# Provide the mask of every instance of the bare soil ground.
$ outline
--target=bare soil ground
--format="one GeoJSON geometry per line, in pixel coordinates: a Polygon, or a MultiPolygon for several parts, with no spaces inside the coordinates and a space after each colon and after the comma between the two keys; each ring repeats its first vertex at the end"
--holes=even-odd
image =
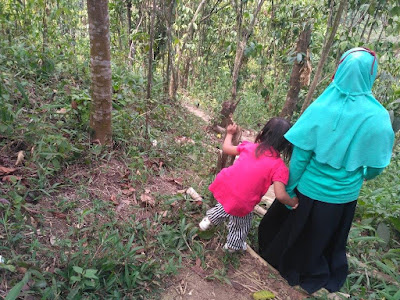
{"type": "Polygon", "coordinates": [[[270,291],[275,295],[275,299],[302,299],[307,298],[305,294],[291,287],[272,269],[262,264],[248,253],[240,254],[234,254],[239,256],[239,266],[230,268],[226,277],[230,281],[222,282],[212,278],[214,268],[219,266],[218,257],[225,255],[221,249],[216,249],[208,254],[209,265],[205,271],[198,266],[192,266],[183,269],[182,272],[169,283],[170,285],[162,296],[161,300],[214,300],[234,300],[232,299],[244,300],[253,299],[252,294],[257,291],[264,290],[270,291]]]}

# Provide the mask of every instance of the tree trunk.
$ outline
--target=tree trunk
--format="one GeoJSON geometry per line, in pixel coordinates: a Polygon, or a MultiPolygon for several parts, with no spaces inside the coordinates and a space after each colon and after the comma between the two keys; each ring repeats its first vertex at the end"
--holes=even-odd
{"type": "Polygon", "coordinates": [[[174,16],[175,0],[170,0],[169,2],[167,1],[164,2],[164,16],[166,24],[167,46],[168,51],[167,58],[167,64],[165,77],[164,82],[164,90],[165,94],[168,94],[169,99],[174,99],[176,92],[175,86],[176,78],[177,77],[174,62],[175,53],[174,52],[174,48],[172,44],[172,31],[174,20],[174,16]]]}
{"type": "Polygon", "coordinates": [[[302,53],[302,59],[300,62],[295,58],[290,79],[290,87],[287,96],[285,104],[279,116],[285,118],[289,121],[291,120],[295,108],[298,101],[298,97],[301,86],[301,82],[300,79],[302,72],[306,72],[309,71],[308,67],[308,57],[307,52],[311,39],[311,27],[308,23],[305,28],[300,35],[296,48],[296,53],[302,53]]]}
{"type": "Polygon", "coordinates": [[[129,42],[128,49],[131,49],[132,41],[131,35],[132,31],[132,15],[131,17],[132,2],[131,0],[127,0],[126,3],[127,14],[128,28],[128,36],[129,36],[128,40],[129,42]]]}
{"type": "MultiPolygon", "coordinates": [[[[223,153],[222,150],[218,156],[217,166],[216,169],[216,173],[219,173],[222,169],[230,166],[234,163],[236,156],[228,155],[225,153],[223,153]]],[[[241,137],[242,135],[242,130],[239,125],[236,132],[233,136],[232,139],[232,144],[234,145],[238,145],[241,137]]],[[[226,134],[225,132],[224,141],[225,139],[226,134]]]]}
{"type": "Polygon", "coordinates": [[[187,88],[188,82],[189,73],[191,62],[191,55],[193,55],[194,54],[190,51],[187,55],[185,59],[185,61],[183,67],[183,72],[181,78],[181,87],[183,88],[187,88]]]}
{"type": "MultiPolygon", "coordinates": [[[[231,100],[226,101],[222,104],[221,115],[221,119],[220,123],[222,127],[226,127],[229,123],[229,119],[233,114],[240,100],[236,101],[237,95],[237,89],[239,73],[243,61],[244,51],[249,38],[253,31],[257,16],[265,0],[259,0],[256,8],[253,14],[253,18],[246,32],[244,33],[242,38],[238,41],[237,46],[235,59],[233,71],[232,75],[232,79],[231,100]]],[[[238,36],[241,30],[241,17],[237,19],[237,28],[238,36]]]]}
{"type": "Polygon", "coordinates": [[[45,52],[47,45],[47,35],[48,31],[47,24],[47,1],[45,0],[43,3],[43,8],[42,27],[42,51],[43,57],[45,56],[45,52]]]}
{"type": "Polygon", "coordinates": [[[112,136],[111,133],[111,112],[112,108],[111,77],[110,39],[109,24],[108,0],[87,0],[87,4],[89,27],[90,44],[91,66],[91,76],[92,80],[91,87],[91,93],[92,103],[90,119],[90,125],[93,132],[93,138],[101,144],[110,144],[112,136]]]}
{"type": "Polygon", "coordinates": [[[146,108],[147,106],[146,121],[146,138],[148,138],[149,115],[148,111],[150,110],[149,105],[149,104],[151,97],[152,80],[153,76],[153,59],[154,55],[153,51],[154,39],[154,26],[155,8],[156,4],[154,0],[152,2],[152,7],[150,11],[151,16],[150,17],[149,42],[148,63],[147,85],[147,94],[146,92],[147,97],[146,108]]]}
{"type": "Polygon", "coordinates": [[[368,16],[364,26],[362,32],[360,36],[360,39],[362,42],[364,34],[369,23],[369,18],[370,20],[371,15],[368,14],[368,16]]]}
{"type": "Polygon", "coordinates": [[[199,16],[200,12],[207,0],[202,0],[198,6],[195,12],[191,21],[188,26],[187,32],[184,35],[181,42],[182,46],[179,50],[179,47],[177,50],[178,55],[176,60],[176,64],[175,73],[173,71],[172,74],[174,76],[171,76],[170,85],[169,92],[170,90],[170,97],[175,100],[180,80],[180,68],[181,64],[180,64],[183,52],[185,51],[187,41],[192,38],[194,30],[194,24],[199,16]]]}
{"type": "Polygon", "coordinates": [[[153,0],[152,3],[152,8],[150,12],[151,16],[150,17],[149,41],[148,62],[147,86],[146,92],[147,98],[147,99],[151,99],[152,76],[152,71],[153,59],[154,53],[153,55],[154,35],[154,26],[155,6],[155,0],[153,0]]]}
{"type": "Polygon", "coordinates": [[[303,105],[301,110],[301,114],[307,108],[311,101],[312,96],[318,83],[322,70],[324,64],[329,53],[332,43],[340,22],[342,14],[346,6],[348,1],[344,0],[341,0],[335,19],[333,26],[328,39],[326,41],[322,50],[320,60],[318,64],[317,69],[303,105]]]}

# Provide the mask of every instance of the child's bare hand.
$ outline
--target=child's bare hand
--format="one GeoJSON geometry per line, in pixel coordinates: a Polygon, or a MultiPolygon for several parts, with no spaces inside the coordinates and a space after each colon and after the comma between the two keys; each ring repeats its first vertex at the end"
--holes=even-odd
{"type": "Polygon", "coordinates": [[[299,199],[297,197],[293,197],[292,199],[292,203],[293,202],[291,206],[292,206],[292,209],[296,209],[298,207],[299,203],[299,199]]]}
{"type": "Polygon", "coordinates": [[[233,124],[228,125],[227,129],[227,133],[230,134],[235,134],[237,130],[237,124],[233,123],[233,124]]]}

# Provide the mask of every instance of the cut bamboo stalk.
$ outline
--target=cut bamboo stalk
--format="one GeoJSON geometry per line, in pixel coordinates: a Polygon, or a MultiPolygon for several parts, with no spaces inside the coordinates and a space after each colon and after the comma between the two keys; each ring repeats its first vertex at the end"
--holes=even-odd
{"type": "Polygon", "coordinates": [[[186,195],[187,194],[195,201],[196,201],[197,204],[201,205],[203,201],[202,197],[195,191],[193,187],[189,187],[186,191],[186,195]]]}

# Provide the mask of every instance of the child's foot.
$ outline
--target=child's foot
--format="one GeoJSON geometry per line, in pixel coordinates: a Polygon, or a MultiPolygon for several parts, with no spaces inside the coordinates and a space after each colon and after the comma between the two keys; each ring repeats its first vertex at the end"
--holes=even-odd
{"type": "Polygon", "coordinates": [[[199,224],[199,227],[201,231],[205,231],[212,227],[213,225],[212,223],[207,216],[206,217],[205,216],[199,224]]]}
{"type": "Polygon", "coordinates": [[[244,243],[241,249],[236,250],[236,249],[229,248],[228,244],[226,242],[224,246],[223,245],[223,250],[228,251],[226,252],[232,253],[240,251],[246,251],[247,249],[247,243],[244,243]]]}

